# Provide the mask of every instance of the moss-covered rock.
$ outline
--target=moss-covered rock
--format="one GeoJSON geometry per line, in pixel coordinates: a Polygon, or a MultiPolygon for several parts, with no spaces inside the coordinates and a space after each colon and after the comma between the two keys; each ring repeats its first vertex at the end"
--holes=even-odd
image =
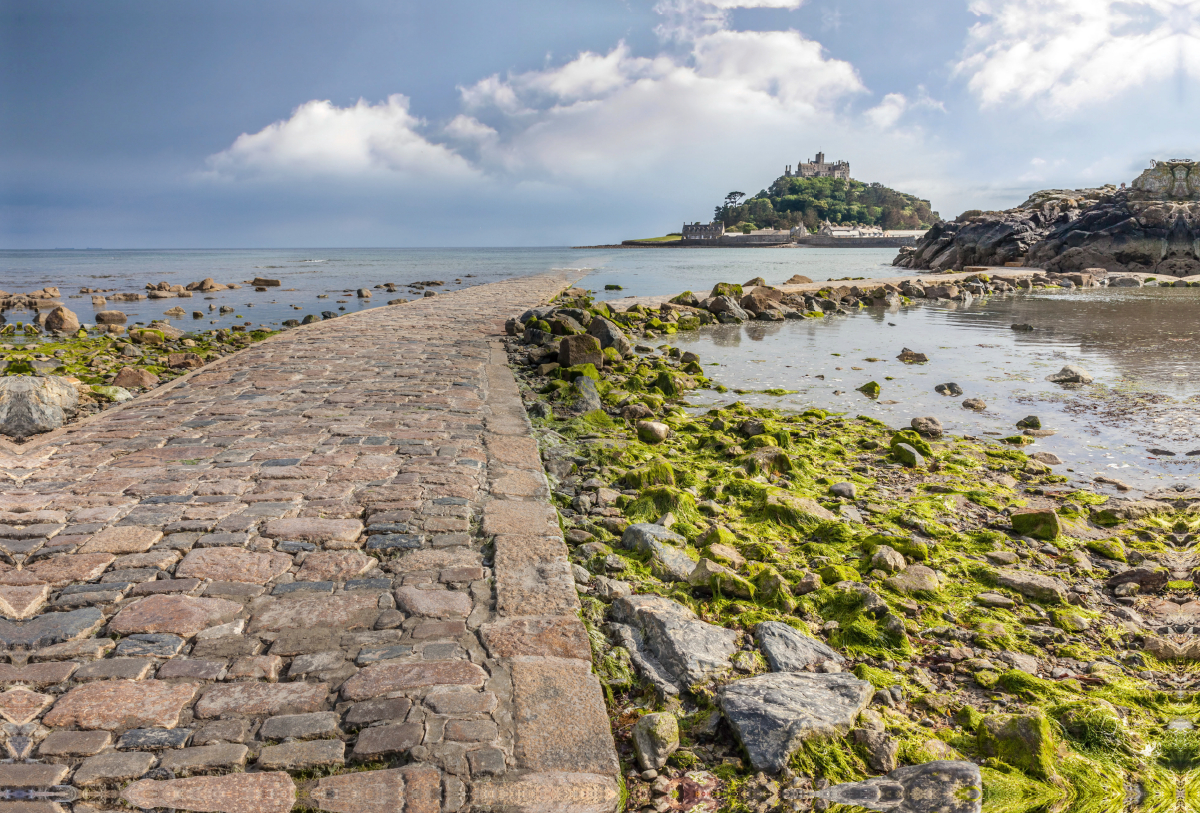
{"type": "Polygon", "coordinates": [[[986,756],[996,758],[1036,778],[1051,781],[1057,780],[1055,745],[1048,717],[1039,709],[1027,714],[1006,714],[990,715],[982,720],[977,730],[977,741],[980,752],[986,756]]]}
{"type": "Polygon", "coordinates": [[[1014,531],[1019,534],[1037,539],[1050,540],[1058,539],[1062,532],[1062,524],[1056,511],[1050,507],[1045,509],[1024,510],[1011,513],[1010,520],[1014,531]]]}
{"type": "Polygon", "coordinates": [[[632,489],[641,490],[649,486],[656,485],[675,486],[676,482],[673,469],[667,461],[661,458],[657,458],[642,466],[626,472],[623,479],[626,485],[632,489]]]}
{"type": "Polygon", "coordinates": [[[1100,556],[1106,559],[1123,562],[1127,562],[1127,555],[1125,547],[1121,540],[1115,537],[1099,540],[1088,540],[1085,544],[1088,549],[1100,556]]]}

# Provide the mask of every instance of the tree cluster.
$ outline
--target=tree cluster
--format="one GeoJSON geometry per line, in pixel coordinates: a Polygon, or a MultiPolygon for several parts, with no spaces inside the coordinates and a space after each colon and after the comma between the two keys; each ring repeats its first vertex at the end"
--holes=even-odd
{"type": "Polygon", "coordinates": [[[880,184],[830,178],[804,178],[780,176],[769,188],[740,203],[743,193],[731,192],[715,212],[715,219],[724,223],[727,228],[750,226],[757,228],[790,229],[801,224],[814,232],[825,219],[838,224],[876,225],[886,229],[909,229],[928,228],[940,220],[938,213],[931,210],[929,201],[891,189],[880,184]]]}

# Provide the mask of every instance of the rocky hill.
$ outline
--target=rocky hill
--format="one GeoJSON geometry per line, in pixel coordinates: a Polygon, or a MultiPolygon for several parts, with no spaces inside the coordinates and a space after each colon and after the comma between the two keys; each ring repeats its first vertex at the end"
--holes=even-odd
{"type": "Polygon", "coordinates": [[[915,248],[903,248],[892,264],[915,270],[960,270],[970,265],[1002,265],[1010,261],[1055,272],[1069,272],[1098,267],[1111,272],[1138,272],[1180,277],[1200,273],[1200,254],[1196,248],[1200,232],[1200,163],[1182,160],[1156,161],[1127,188],[1110,185],[1089,189],[1040,191],[1016,208],[1001,212],[966,212],[954,221],[936,224],[915,248]]]}

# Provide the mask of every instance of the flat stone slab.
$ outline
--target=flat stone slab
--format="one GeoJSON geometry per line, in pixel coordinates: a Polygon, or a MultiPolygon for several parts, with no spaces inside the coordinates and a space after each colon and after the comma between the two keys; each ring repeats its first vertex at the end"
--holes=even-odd
{"type": "Polygon", "coordinates": [[[367,591],[331,596],[286,597],[272,603],[253,615],[248,628],[249,632],[276,632],[289,629],[320,627],[346,630],[360,628],[371,628],[379,614],[377,596],[367,591]]]}
{"type": "Polygon", "coordinates": [[[172,633],[189,638],[207,628],[228,622],[238,615],[243,608],[240,604],[222,599],[193,597],[180,595],[155,595],[137,600],[123,608],[109,623],[109,629],[121,633],[172,633]]]}
{"type": "Polygon", "coordinates": [[[619,598],[612,603],[613,620],[635,628],[643,636],[646,653],[683,688],[728,672],[732,667],[730,657],[738,648],[738,633],[701,621],[691,610],[672,600],[656,596],[639,595],[619,598]]]}
{"type": "Polygon", "coordinates": [[[390,661],[371,664],[346,681],[341,688],[341,696],[348,700],[367,700],[392,692],[412,690],[431,686],[452,685],[482,687],[488,676],[482,668],[468,661],[456,660],[452,661],[430,661],[413,663],[390,661]]]}
{"type": "Polygon", "coordinates": [[[791,754],[806,740],[832,736],[847,732],[873,695],[874,686],[847,673],[819,674],[779,672],[744,679],[724,686],[719,693],[719,704],[724,715],[743,745],[755,771],[778,773],[784,769],[791,754]]]}
{"type": "Polygon", "coordinates": [[[178,578],[195,578],[256,584],[265,584],[288,570],[292,564],[292,556],[280,553],[261,553],[235,548],[215,547],[191,550],[177,567],[175,574],[178,578]]]}
{"type": "Polygon", "coordinates": [[[73,688],[60,698],[41,721],[47,726],[115,730],[134,728],[173,728],[178,724],[181,712],[192,700],[196,693],[195,687],[187,684],[167,683],[155,680],[104,680],[73,688]]]}
{"type": "Polygon", "coordinates": [[[263,683],[237,682],[229,684],[214,685],[206,689],[193,709],[197,718],[216,717],[226,713],[275,715],[289,713],[304,713],[318,711],[324,705],[328,692],[328,684],[295,682],[275,684],[263,683]]]}

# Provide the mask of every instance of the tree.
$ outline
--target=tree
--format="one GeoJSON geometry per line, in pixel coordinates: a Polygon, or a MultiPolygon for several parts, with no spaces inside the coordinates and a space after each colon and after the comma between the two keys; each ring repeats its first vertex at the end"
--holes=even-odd
{"type": "Polygon", "coordinates": [[[724,207],[730,207],[737,206],[740,200],[745,196],[745,192],[733,191],[725,195],[725,200],[724,207]]]}

